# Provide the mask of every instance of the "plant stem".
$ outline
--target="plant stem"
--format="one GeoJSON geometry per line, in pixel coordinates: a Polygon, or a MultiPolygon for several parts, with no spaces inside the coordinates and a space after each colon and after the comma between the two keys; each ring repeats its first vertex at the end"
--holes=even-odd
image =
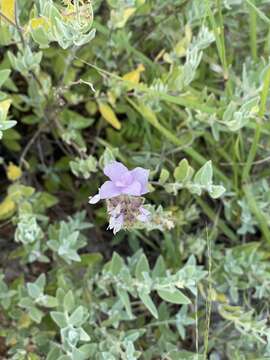
{"type": "Polygon", "coordinates": [[[259,9],[253,4],[252,0],[246,0],[247,4],[251,7],[258,16],[259,17],[265,22],[269,25],[270,25],[270,19],[259,9]]]}
{"type": "Polygon", "coordinates": [[[206,301],[206,328],[204,336],[204,359],[207,360],[209,341],[209,334],[211,318],[212,304],[212,291],[213,293],[212,284],[212,249],[211,240],[208,234],[208,230],[206,227],[207,246],[208,266],[208,277],[207,275],[208,281],[208,291],[206,301]]]}
{"type": "Polygon", "coordinates": [[[222,13],[222,5],[221,0],[216,0],[216,3],[218,11],[218,24],[216,20],[213,12],[210,5],[209,0],[206,0],[207,10],[209,20],[213,31],[215,36],[215,39],[219,57],[223,68],[223,77],[226,82],[227,86],[228,95],[232,97],[232,89],[231,82],[229,76],[229,71],[227,59],[226,54],[225,40],[224,29],[224,23],[222,13]]]}
{"type": "Polygon", "coordinates": [[[234,232],[229,228],[223,220],[219,219],[217,221],[217,215],[210,207],[207,203],[203,201],[200,197],[196,196],[196,200],[199,205],[203,210],[205,214],[209,217],[211,221],[215,222],[216,220],[217,226],[221,232],[225,234],[231,241],[236,242],[237,242],[238,239],[234,232]]]}
{"type": "Polygon", "coordinates": [[[252,57],[253,61],[257,61],[257,21],[257,17],[256,12],[252,6],[248,5],[249,11],[249,22],[250,22],[249,26],[250,30],[250,45],[252,57]]]}
{"type": "Polygon", "coordinates": [[[132,82],[125,80],[120,76],[109,72],[101,68],[82,59],[77,56],[75,56],[76,59],[87,65],[91,67],[101,74],[118,80],[131,86],[140,92],[144,93],[149,94],[155,97],[155,96],[166,102],[175,104],[195,110],[198,110],[210,114],[216,113],[217,109],[213,107],[203,103],[198,103],[198,101],[191,100],[179,95],[172,95],[158,91],[149,88],[144,84],[135,84],[132,82]]]}
{"type": "MultiPolygon", "coordinates": [[[[158,121],[156,117],[152,118],[149,114],[140,107],[143,106],[135,103],[135,102],[128,98],[125,99],[142,115],[142,117],[152,124],[161,134],[163,134],[169,141],[177,146],[183,146],[183,144],[175,134],[171,131],[166,128],[158,121]]],[[[195,161],[200,165],[204,165],[207,161],[204,157],[195,150],[190,147],[183,147],[182,151],[188,155],[195,161]]],[[[225,184],[226,185],[230,187],[230,179],[221,171],[215,167],[214,166],[214,171],[215,173],[225,184]]]]}
{"type": "Polygon", "coordinates": [[[256,125],[254,138],[249,152],[246,164],[243,170],[242,183],[248,182],[247,181],[249,177],[252,164],[256,156],[258,146],[261,134],[262,128],[261,120],[265,114],[266,108],[267,97],[270,85],[270,67],[269,67],[266,74],[264,82],[262,91],[260,97],[260,107],[258,115],[259,115],[259,120],[256,125]]]}
{"type": "Polygon", "coordinates": [[[256,200],[253,195],[251,187],[252,185],[245,184],[243,188],[249,207],[251,211],[254,215],[259,223],[262,233],[269,244],[270,244],[270,232],[266,217],[258,206],[256,200]]]}

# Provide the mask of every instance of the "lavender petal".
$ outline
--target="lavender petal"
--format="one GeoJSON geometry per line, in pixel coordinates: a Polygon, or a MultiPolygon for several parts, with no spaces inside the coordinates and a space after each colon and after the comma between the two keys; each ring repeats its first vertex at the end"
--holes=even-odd
{"type": "Polygon", "coordinates": [[[115,197],[121,194],[119,190],[114,184],[112,181],[106,181],[101,187],[99,191],[100,199],[107,199],[115,197]]]}
{"type": "Polygon", "coordinates": [[[110,178],[113,182],[120,181],[123,176],[127,173],[128,173],[128,170],[122,163],[115,161],[105,166],[104,171],[103,171],[106,176],[110,178]]]}
{"type": "Polygon", "coordinates": [[[89,199],[89,203],[92,204],[97,204],[95,203],[99,202],[100,198],[100,194],[97,194],[91,197],[90,195],[89,199]]]}
{"type": "Polygon", "coordinates": [[[137,219],[142,222],[147,222],[151,219],[149,219],[150,217],[150,213],[151,215],[150,211],[149,211],[143,207],[141,207],[140,210],[140,215],[137,216],[137,219]]]}
{"type": "Polygon", "coordinates": [[[121,192],[124,194],[136,196],[140,196],[141,194],[141,190],[142,186],[141,186],[140,182],[136,181],[133,181],[131,184],[121,189],[121,192]]]}
{"type": "Polygon", "coordinates": [[[120,231],[124,223],[124,218],[123,214],[121,214],[117,217],[110,217],[108,229],[113,230],[114,235],[115,234],[120,231]]]}
{"type": "Polygon", "coordinates": [[[142,167],[138,167],[131,171],[130,170],[131,176],[132,174],[134,180],[139,182],[141,185],[141,191],[140,195],[142,195],[148,193],[148,186],[147,188],[149,174],[149,170],[141,168],[142,167]]]}

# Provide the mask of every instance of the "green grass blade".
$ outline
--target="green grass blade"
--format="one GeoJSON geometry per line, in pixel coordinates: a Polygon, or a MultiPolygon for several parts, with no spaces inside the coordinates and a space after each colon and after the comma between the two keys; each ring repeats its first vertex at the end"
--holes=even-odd
{"type": "Polygon", "coordinates": [[[266,108],[267,97],[270,85],[270,66],[266,74],[260,98],[261,99],[260,103],[259,116],[259,121],[256,125],[254,138],[249,152],[246,164],[243,170],[242,182],[244,183],[248,180],[252,166],[252,164],[256,156],[258,146],[262,130],[262,127],[261,120],[265,114],[266,108]]]}
{"type": "MultiPolygon", "coordinates": [[[[145,119],[152,125],[172,143],[178,146],[183,146],[183,144],[178,138],[178,137],[160,123],[154,113],[148,108],[142,104],[138,104],[131,100],[130,98],[125,99],[141,114],[144,119],[145,119]]],[[[183,148],[183,152],[190,156],[192,159],[200,165],[204,165],[208,160],[205,158],[195,150],[189,147],[185,147],[187,148],[183,148]]],[[[226,184],[224,185],[230,186],[230,179],[226,176],[218,169],[214,166],[214,171],[217,176],[226,184]]]]}
{"type": "Polygon", "coordinates": [[[253,213],[257,220],[260,226],[263,235],[266,241],[270,244],[270,232],[266,217],[258,206],[256,200],[253,195],[251,187],[253,186],[248,184],[243,186],[243,188],[247,202],[252,213],[253,213]]]}

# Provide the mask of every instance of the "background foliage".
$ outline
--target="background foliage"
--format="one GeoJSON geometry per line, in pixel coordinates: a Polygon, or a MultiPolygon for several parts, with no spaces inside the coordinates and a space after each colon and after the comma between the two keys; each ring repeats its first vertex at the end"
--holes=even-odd
{"type": "Polygon", "coordinates": [[[270,35],[269,0],[110,0],[104,1],[0,0],[0,159],[1,163],[0,242],[0,358],[18,360],[149,359],[209,359],[270,359],[269,295],[270,289],[269,247],[270,243],[269,133],[270,35]],[[102,168],[115,158],[131,168],[138,166],[150,169],[150,193],[146,196],[155,223],[128,232],[122,231],[115,236],[106,229],[108,220],[104,204],[93,207],[88,204],[88,197],[96,193],[103,179],[102,168]]]}

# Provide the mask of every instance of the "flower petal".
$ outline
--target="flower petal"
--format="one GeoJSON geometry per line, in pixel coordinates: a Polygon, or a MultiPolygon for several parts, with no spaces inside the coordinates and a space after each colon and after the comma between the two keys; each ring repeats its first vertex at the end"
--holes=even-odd
{"type": "Polygon", "coordinates": [[[125,187],[129,185],[133,182],[133,176],[132,176],[130,171],[129,171],[125,173],[120,177],[120,179],[116,181],[114,181],[114,182],[117,187],[125,187]]]}
{"type": "Polygon", "coordinates": [[[149,170],[141,168],[142,167],[137,167],[130,172],[133,177],[134,181],[138,181],[141,185],[141,191],[140,195],[142,195],[148,193],[148,184],[149,170]]]}
{"type": "Polygon", "coordinates": [[[141,182],[135,181],[134,180],[131,184],[121,189],[121,193],[129,195],[138,196],[142,195],[141,194],[141,191],[142,187],[140,183],[141,182]]]}
{"type": "Polygon", "coordinates": [[[106,181],[101,187],[99,191],[100,199],[106,199],[115,197],[121,194],[119,190],[114,184],[112,181],[106,181]]]}
{"type": "Polygon", "coordinates": [[[107,165],[106,165],[103,171],[106,176],[110,178],[113,182],[116,182],[117,180],[121,180],[122,177],[127,173],[128,173],[128,169],[121,163],[116,161],[114,161],[107,165]]]}
{"type": "Polygon", "coordinates": [[[117,217],[110,217],[108,229],[113,230],[114,235],[118,232],[120,231],[123,226],[124,222],[124,218],[123,214],[121,214],[117,217]]]}
{"type": "Polygon", "coordinates": [[[140,207],[140,215],[137,216],[137,219],[142,222],[148,222],[150,219],[150,211],[149,211],[143,207],[140,207]]]}
{"type": "Polygon", "coordinates": [[[92,204],[97,204],[95,203],[99,202],[100,198],[100,194],[97,194],[91,197],[89,197],[89,203],[92,204]]]}

